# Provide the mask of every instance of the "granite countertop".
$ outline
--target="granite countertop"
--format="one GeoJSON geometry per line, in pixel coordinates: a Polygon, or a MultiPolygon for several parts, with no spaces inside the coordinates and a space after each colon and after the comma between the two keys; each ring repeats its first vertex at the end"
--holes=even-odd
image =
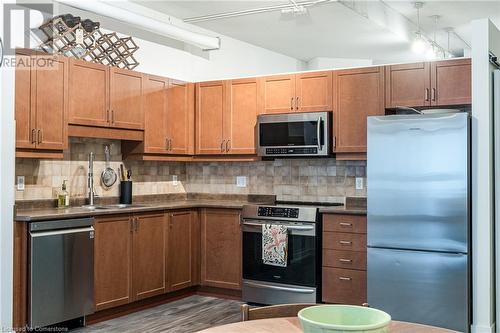
{"type": "Polygon", "coordinates": [[[331,207],[321,207],[319,208],[319,212],[325,214],[341,214],[360,215],[366,215],[367,213],[366,207],[344,206],[333,206],[331,207]]]}
{"type": "Polygon", "coordinates": [[[80,207],[72,207],[63,209],[55,208],[46,208],[24,209],[18,210],[15,219],[17,221],[31,222],[38,221],[60,219],[74,218],[96,216],[119,214],[125,214],[146,212],[162,210],[169,210],[195,208],[213,208],[240,209],[246,204],[255,202],[244,201],[193,199],[190,200],[183,200],[143,204],[134,204],[136,207],[98,209],[92,210],[80,207]]]}
{"type": "MultiPolygon", "coordinates": [[[[54,203],[50,201],[43,204],[39,202],[35,202],[31,204],[19,204],[16,210],[15,221],[24,222],[30,222],[74,218],[109,215],[139,213],[164,210],[171,210],[197,208],[209,208],[240,209],[247,204],[261,204],[274,205],[276,196],[270,195],[199,195],[169,196],[145,196],[134,198],[133,207],[97,209],[91,210],[81,207],[82,203],[78,202],[72,207],[59,209],[54,207],[54,203]]],[[[319,208],[319,213],[366,215],[366,198],[351,198],[347,197],[345,206],[331,206],[319,208]]],[[[110,200],[103,202],[98,202],[96,206],[104,206],[116,204],[116,202],[110,200]]]]}

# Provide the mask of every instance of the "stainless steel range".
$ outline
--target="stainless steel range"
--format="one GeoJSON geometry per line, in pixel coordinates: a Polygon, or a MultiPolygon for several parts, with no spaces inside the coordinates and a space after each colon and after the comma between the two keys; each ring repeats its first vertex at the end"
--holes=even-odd
{"type": "Polygon", "coordinates": [[[320,247],[321,226],[318,217],[318,208],[309,206],[305,207],[285,205],[271,206],[248,205],[243,207],[242,214],[243,248],[243,278],[242,297],[245,302],[264,304],[302,303],[317,303],[320,299],[321,294],[320,289],[321,284],[320,277],[321,256],[320,247]],[[286,267],[264,264],[262,252],[262,235],[263,225],[284,225],[287,229],[288,238],[286,267]]]}

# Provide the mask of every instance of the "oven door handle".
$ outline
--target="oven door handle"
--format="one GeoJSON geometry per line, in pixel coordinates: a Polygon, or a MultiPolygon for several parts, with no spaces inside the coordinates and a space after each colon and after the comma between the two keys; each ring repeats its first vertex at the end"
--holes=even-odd
{"type": "Polygon", "coordinates": [[[314,289],[306,288],[293,288],[289,287],[277,286],[262,284],[251,282],[245,282],[243,283],[251,287],[266,289],[271,289],[276,290],[293,292],[298,293],[303,293],[310,294],[315,292],[315,290],[314,289]]]}
{"type": "MultiPolygon", "coordinates": [[[[300,231],[309,230],[313,230],[314,228],[314,226],[290,226],[286,225],[287,229],[290,230],[302,230],[300,231]]],[[[247,222],[243,222],[243,225],[252,226],[261,226],[266,224],[264,223],[257,223],[247,222]]]]}

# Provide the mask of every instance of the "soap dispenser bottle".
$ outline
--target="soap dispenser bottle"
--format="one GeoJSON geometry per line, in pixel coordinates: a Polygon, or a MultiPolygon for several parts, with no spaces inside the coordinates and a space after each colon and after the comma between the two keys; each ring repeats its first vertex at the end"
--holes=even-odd
{"type": "Polygon", "coordinates": [[[64,180],[61,187],[61,191],[58,196],[58,207],[61,208],[68,207],[69,205],[69,194],[67,190],[67,186],[66,184],[67,180],[64,180]]]}

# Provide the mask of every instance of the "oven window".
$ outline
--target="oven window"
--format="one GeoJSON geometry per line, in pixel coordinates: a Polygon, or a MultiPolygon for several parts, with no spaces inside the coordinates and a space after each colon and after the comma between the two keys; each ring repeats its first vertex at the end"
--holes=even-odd
{"type": "Polygon", "coordinates": [[[266,147],[273,146],[302,146],[306,145],[314,146],[318,146],[317,127],[318,121],[304,121],[302,122],[287,122],[265,123],[261,123],[259,131],[260,135],[260,146],[266,147]]]}
{"type": "Polygon", "coordinates": [[[287,267],[281,267],[263,264],[262,257],[262,233],[252,232],[243,232],[243,278],[248,279],[305,286],[316,287],[316,258],[316,246],[315,237],[289,234],[288,237],[288,258],[287,267]]]}

